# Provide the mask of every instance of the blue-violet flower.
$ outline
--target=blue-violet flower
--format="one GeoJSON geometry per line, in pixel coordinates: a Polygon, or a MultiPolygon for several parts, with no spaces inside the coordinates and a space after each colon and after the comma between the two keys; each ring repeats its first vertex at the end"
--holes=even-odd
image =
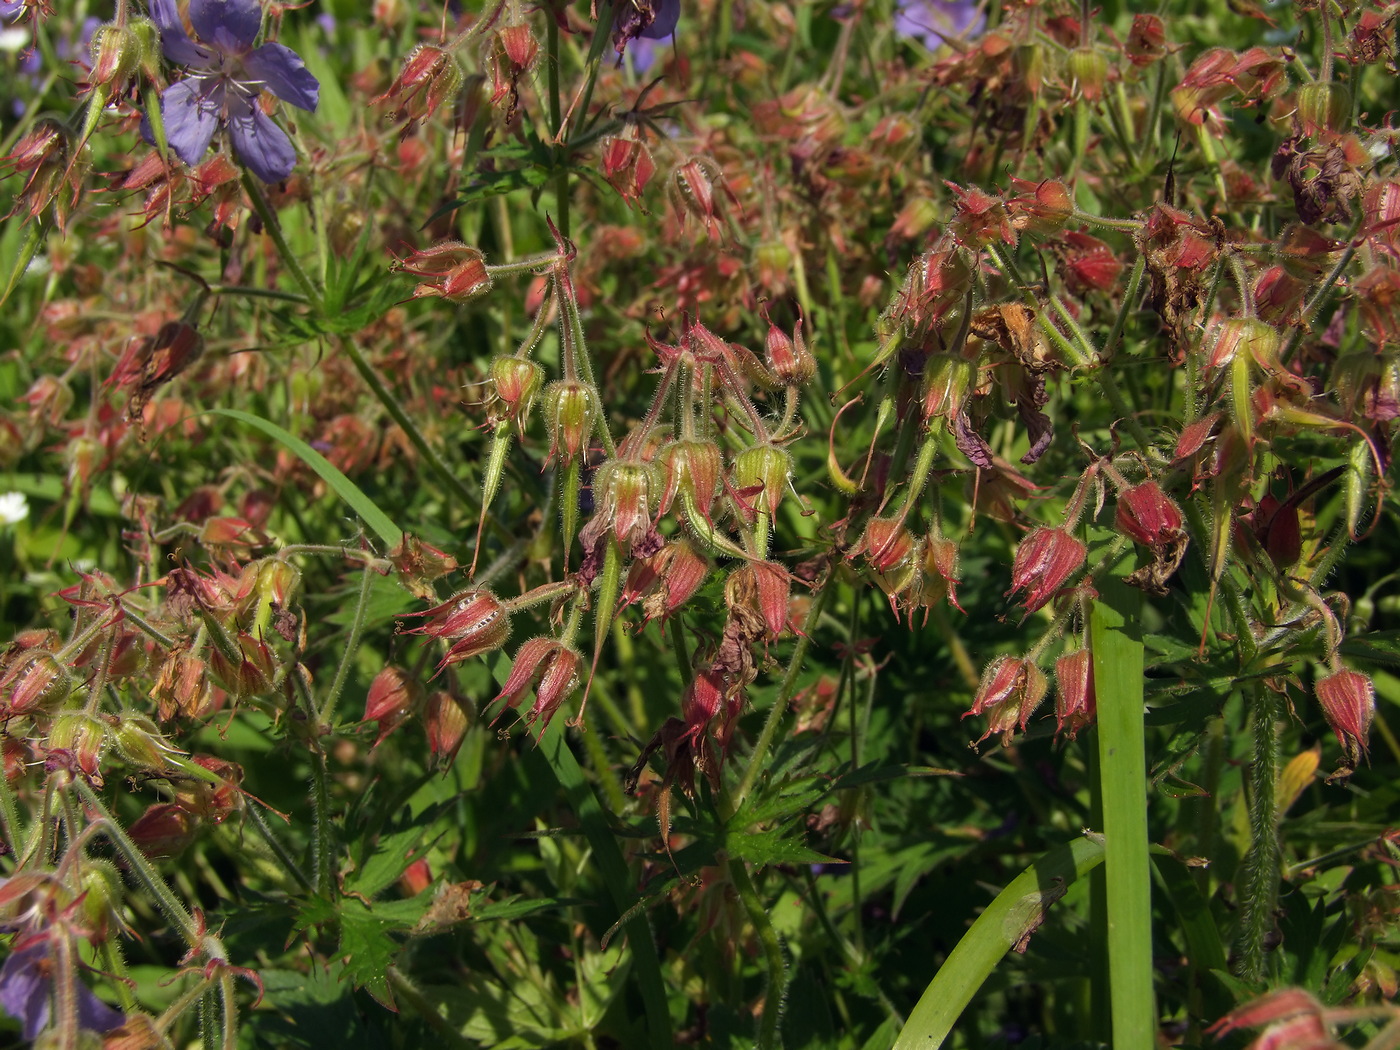
{"type": "Polygon", "coordinates": [[[896,0],[896,9],[893,22],[895,33],[901,37],[917,39],[930,51],[935,50],[946,41],[979,35],[986,22],[979,0],[896,0]]]}
{"type": "MultiPolygon", "coordinates": [[[[219,125],[226,125],[235,156],[260,179],[271,184],[287,177],[295,166],[296,152],[285,132],[262,110],[258,99],[264,87],[279,99],[312,113],[318,104],[319,83],[294,51],[276,42],[252,47],[261,29],[262,10],[258,0],[189,0],[189,16],[200,42],[193,40],[185,31],[174,0],[150,0],[151,15],[160,29],[164,54],[169,60],[189,67],[191,75],[167,88],[161,96],[161,113],[168,143],[181,160],[193,167],[204,156],[219,125]]],[[[143,122],[143,132],[150,139],[148,122],[143,122]]]]}
{"type": "MultiPolygon", "coordinates": [[[[51,942],[47,936],[39,935],[28,940],[9,955],[0,969],[0,1005],[8,1014],[21,1022],[23,1039],[33,1041],[49,1024],[52,1013],[55,972],[51,942]]],[[[79,980],[74,988],[79,1028],[106,1033],[124,1023],[126,1016],[102,1001],[79,980]]]]}

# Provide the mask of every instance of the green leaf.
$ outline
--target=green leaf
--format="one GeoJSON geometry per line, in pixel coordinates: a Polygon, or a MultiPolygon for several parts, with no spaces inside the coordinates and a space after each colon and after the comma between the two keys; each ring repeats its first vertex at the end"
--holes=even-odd
{"type": "Polygon", "coordinates": [[[403,532],[364,492],[325,458],[306,443],[268,420],[235,409],[208,409],[204,414],[225,416],[252,426],[281,443],[316,472],[344,502],[348,504],[381,539],[390,550],[402,543],[403,532]]]}
{"type": "Polygon", "coordinates": [[[391,934],[405,934],[414,923],[401,917],[385,913],[378,905],[368,906],[356,897],[343,897],[339,903],[338,915],[341,934],[338,951],[342,965],[342,974],[351,978],[357,988],[362,986],[379,1002],[390,1010],[396,1009],[395,1000],[387,978],[387,969],[399,952],[402,945],[391,934]]]}
{"type": "Polygon", "coordinates": [[[920,998],[895,1042],[895,1050],[938,1050],[960,1014],[1009,948],[1025,940],[1043,921],[1048,907],[1063,894],[1066,887],[1098,865],[1104,858],[1103,840],[1083,837],[1049,851],[1011,882],[979,917],[950,954],[920,998]]]}
{"type": "Polygon", "coordinates": [[[732,832],[725,839],[726,848],[732,857],[741,859],[760,867],[781,864],[841,863],[839,859],[821,854],[810,848],[797,838],[790,837],[780,830],[754,833],[732,832]]]}

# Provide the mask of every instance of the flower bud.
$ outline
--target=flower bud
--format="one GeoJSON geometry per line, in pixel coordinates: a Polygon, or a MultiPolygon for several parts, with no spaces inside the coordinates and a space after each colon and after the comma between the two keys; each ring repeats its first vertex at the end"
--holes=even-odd
{"type": "Polygon", "coordinates": [[[730,574],[725,583],[725,600],[732,616],[744,618],[758,618],[762,623],[769,638],[775,638],[787,627],[790,586],[790,576],[781,566],[771,562],[755,561],[742,566],[730,574]]]}
{"type": "Polygon", "coordinates": [[[442,639],[450,643],[449,649],[437,668],[439,672],[448,666],[500,648],[508,640],[511,628],[507,607],[491,592],[482,588],[459,592],[447,601],[424,612],[410,615],[427,617],[425,624],[408,632],[442,639]]]}
{"type": "Polygon", "coordinates": [[[799,317],[794,330],[794,336],[790,338],[775,325],[770,323],[765,345],[768,367],[781,383],[787,386],[797,387],[804,386],[814,378],[817,368],[816,360],[806,347],[802,332],[802,322],[799,317]]]}
{"type": "Polygon", "coordinates": [[[578,686],[578,669],[583,660],[576,650],[552,638],[538,637],[529,640],[521,646],[501,691],[492,703],[504,699],[506,708],[516,708],[533,683],[536,690],[536,701],[525,719],[529,726],[542,719],[541,735],[558,709],[578,686]]]}
{"type": "Polygon", "coordinates": [[[1042,237],[1060,231],[1073,216],[1075,211],[1073,195],[1068,186],[1059,180],[1044,180],[1038,184],[1012,177],[1014,188],[1028,191],[1008,202],[1008,209],[1012,217],[1012,223],[1018,230],[1042,237]]]}
{"type": "Polygon", "coordinates": [[[977,377],[977,364],[959,356],[939,353],[929,357],[925,363],[922,379],[922,395],[925,420],[931,423],[936,419],[954,416],[960,411],[977,377]]]}
{"type": "Polygon", "coordinates": [[[1004,655],[992,661],[984,671],[971,709],[964,714],[964,718],[984,714],[988,715],[988,727],[978,742],[995,733],[1002,735],[1004,745],[1008,743],[1014,728],[1024,730],[1031,715],[1044,697],[1048,687],[1046,676],[1033,662],[1027,659],[1004,655]]]}
{"type": "Polygon", "coordinates": [[[604,178],[619,194],[630,205],[639,201],[645,188],[655,173],[655,164],[650,150],[641,139],[625,137],[610,137],[603,140],[602,148],[601,168],[604,178]]]}
{"type": "Polygon", "coordinates": [[[372,105],[390,100],[396,107],[396,119],[406,119],[411,126],[431,117],[443,104],[455,98],[463,83],[462,71],[451,51],[435,45],[422,44],[411,53],[398,77],[387,92],[371,100],[372,105]]]}
{"type": "Polygon", "coordinates": [[[439,297],[456,304],[462,304],[488,292],[492,286],[492,277],[487,269],[482,252],[461,242],[449,241],[424,250],[411,252],[406,259],[396,260],[390,270],[430,279],[419,284],[414,290],[412,298],[439,297]]]}
{"type": "Polygon", "coordinates": [[[1369,677],[1358,672],[1342,670],[1316,682],[1316,695],[1327,720],[1343,749],[1346,765],[1353,769],[1368,752],[1369,731],[1374,712],[1374,685],[1369,677]]]}
{"type": "Polygon", "coordinates": [[[177,648],[169,653],[161,664],[156,681],[151,688],[151,695],[158,703],[157,715],[164,722],[179,715],[189,718],[201,718],[213,711],[213,690],[208,680],[206,663],[187,649],[177,648]]]}
{"type": "Polygon", "coordinates": [[[913,585],[919,571],[922,552],[921,542],[916,540],[905,525],[899,519],[878,517],[870,519],[858,544],[850,553],[852,557],[863,554],[878,584],[889,598],[893,607],[897,596],[903,593],[913,585]]]}
{"type": "Polygon", "coordinates": [[[650,531],[655,490],[655,471],[651,465],[635,460],[611,459],[599,466],[593,480],[594,503],[597,508],[594,519],[581,535],[586,548],[596,541],[595,533],[610,528],[619,544],[627,548],[643,538],[650,531]]]}
{"type": "Polygon", "coordinates": [[[1093,47],[1086,46],[1074,49],[1070,54],[1068,60],[1069,70],[1075,87],[1082,98],[1089,101],[1095,101],[1102,97],[1109,72],[1109,63],[1106,55],[1093,47]]]}
{"type": "Polygon", "coordinates": [[[79,889],[82,896],[80,907],[84,928],[90,932],[93,941],[99,943],[106,940],[114,928],[121,929],[124,925],[120,913],[124,897],[124,886],[121,876],[114,863],[106,859],[86,857],[83,861],[82,872],[79,881],[79,889]]]}
{"type": "Polygon", "coordinates": [[[448,765],[454,760],[464,738],[469,722],[467,711],[461,703],[446,691],[438,690],[429,696],[424,713],[424,724],[431,753],[441,767],[448,765]]]}
{"type": "Polygon", "coordinates": [[[295,566],[280,558],[271,557],[263,559],[258,563],[258,567],[255,587],[258,594],[262,599],[274,603],[281,608],[285,608],[295,597],[299,589],[301,578],[301,571],[295,566]]]}
{"type": "Polygon", "coordinates": [[[1089,649],[1080,649],[1058,658],[1055,666],[1057,734],[1067,730],[1070,738],[1074,740],[1079,730],[1093,723],[1096,717],[1096,697],[1092,664],[1092,655],[1089,649]]]}
{"type": "Polygon", "coordinates": [[[377,747],[388,735],[408,718],[422,701],[424,691],[421,684],[397,667],[387,666],[373,678],[367,695],[363,722],[374,721],[378,723],[378,732],[372,747],[377,747]]]}
{"type": "Polygon", "coordinates": [[[244,776],[243,768],[235,763],[204,754],[194,754],[189,761],[213,774],[219,780],[217,784],[204,779],[192,777],[175,782],[176,801],[186,810],[202,820],[214,825],[221,824],[243,806],[243,799],[240,786],[244,776]]]}
{"type": "Polygon", "coordinates": [[[1278,357],[1281,341],[1278,329],[1263,321],[1253,318],[1234,318],[1223,321],[1217,326],[1207,360],[1208,368],[1222,367],[1241,355],[1267,370],[1276,370],[1279,366],[1278,357]]]}
{"type": "Polygon", "coordinates": [[[669,444],[662,449],[659,455],[663,473],[663,486],[660,500],[662,513],[666,512],[678,496],[689,499],[699,514],[709,521],[710,510],[720,487],[723,464],[722,453],[714,441],[681,440],[669,444]]]}
{"type": "Polygon", "coordinates": [[[129,764],[142,772],[161,773],[169,771],[171,766],[167,756],[180,754],[179,750],[168,743],[153,722],[143,715],[124,713],[110,733],[110,741],[118,755],[129,764]]]}
{"type": "Polygon", "coordinates": [[[102,89],[105,99],[123,93],[133,75],[141,66],[144,56],[141,35],[137,32],[133,23],[150,21],[143,18],[134,18],[126,24],[108,23],[100,26],[93,31],[90,47],[92,64],[88,79],[92,87],[102,89]]]}
{"type": "Polygon", "coordinates": [[[593,387],[577,381],[562,380],[552,383],[545,391],[545,419],[550,438],[549,459],[568,461],[583,455],[599,416],[599,398],[593,387]]]}
{"type": "Polygon", "coordinates": [[[1182,535],[1182,513],[1176,503],[1164,494],[1157,482],[1148,480],[1122,493],[1118,501],[1115,519],[1118,530],[1135,541],[1156,551],[1179,540],[1182,535]]]}
{"type": "Polygon", "coordinates": [[[260,638],[254,638],[245,632],[240,632],[237,639],[240,659],[235,660],[217,645],[210,650],[209,668],[224,689],[236,700],[271,693],[276,675],[276,664],[272,652],[260,638]]]}
{"type": "Polygon", "coordinates": [[[786,451],[772,444],[751,446],[739,452],[734,458],[733,473],[735,486],[746,503],[744,516],[751,521],[755,512],[766,512],[771,520],[783,496],[791,471],[791,459],[786,451]]]}
{"type": "Polygon", "coordinates": [[[1352,93],[1346,85],[1335,81],[1306,83],[1297,90],[1297,115],[1304,134],[1315,137],[1320,131],[1339,133],[1347,131],[1351,123],[1352,109],[1352,93]]]}
{"type": "Polygon", "coordinates": [[[492,392],[494,398],[491,413],[491,420],[493,424],[502,420],[510,420],[523,433],[534,402],[542,387],[545,373],[542,367],[532,360],[513,356],[496,358],[491,365],[492,392]]]}
{"type": "Polygon", "coordinates": [[[108,742],[108,725],[98,717],[79,711],[70,711],[59,715],[55,721],[48,735],[46,746],[50,752],[64,752],[71,756],[76,767],[91,779],[97,777],[101,759],[108,742]]]}
{"type": "Polygon", "coordinates": [[[956,595],[956,586],[960,582],[959,561],[959,550],[956,541],[943,536],[934,528],[925,538],[920,549],[920,575],[913,600],[910,605],[911,624],[914,607],[924,607],[926,618],[928,608],[945,599],[954,607],[962,611],[956,595]]]}
{"type": "Polygon", "coordinates": [[[7,715],[22,715],[38,712],[49,713],[57,709],[69,696],[73,688],[73,682],[67,668],[50,653],[39,649],[32,649],[22,653],[0,680],[0,700],[4,703],[7,715]]]}
{"type": "Polygon", "coordinates": [[[133,823],[127,828],[127,834],[146,857],[152,860],[167,859],[178,855],[193,842],[198,830],[198,825],[195,816],[175,803],[157,803],[152,805],[133,823]]]}
{"type": "Polygon", "coordinates": [[[1086,546],[1063,529],[1041,527],[1032,531],[1018,546],[1013,566],[1012,587],[1006,592],[1008,596],[1018,591],[1025,591],[1024,602],[1027,613],[1035,612],[1053,598],[1060,588],[1084,563],[1087,552],[1086,546]]]}

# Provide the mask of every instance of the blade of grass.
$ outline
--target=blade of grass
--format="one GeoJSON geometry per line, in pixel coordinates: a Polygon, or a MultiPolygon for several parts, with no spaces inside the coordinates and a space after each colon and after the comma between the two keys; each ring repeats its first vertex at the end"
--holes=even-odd
{"type": "Polygon", "coordinates": [[[268,420],[235,409],[209,409],[203,414],[224,416],[252,426],[281,443],[317,473],[344,502],[348,504],[391,550],[399,546],[403,538],[403,531],[356,485],[310,445],[268,420]]]}
{"type": "Polygon", "coordinates": [[[1101,600],[1094,602],[1090,623],[1098,713],[1099,771],[1106,847],[1104,875],[1107,918],[1107,940],[1113,1046],[1154,1046],[1156,1025],[1152,983],[1151,892],[1147,822],[1143,684],[1144,655],[1139,621],[1141,593],[1111,575],[1100,583],[1101,600]]]}
{"type": "Polygon", "coordinates": [[[900,1033],[893,1050],[937,1050],[949,1034],[957,1018],[1006,952],[1038,927],[1049,905],[1064,893],[1064,888],[1096,867],[1104,857],[1104,844],[1096,838],[1082,837],[1047,852],[1006,887],[963,936],[926,989],[900,1033]]]}

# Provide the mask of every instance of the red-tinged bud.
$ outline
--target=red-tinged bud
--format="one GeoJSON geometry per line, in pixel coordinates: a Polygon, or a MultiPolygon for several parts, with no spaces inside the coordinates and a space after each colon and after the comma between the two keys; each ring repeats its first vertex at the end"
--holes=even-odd
{"type": "Polygon", "coordinates": [[[940,213],[937,205],[929,197],[917,196],[907,201],[895,218],[889,234],[890,239],[913,240],[928,232],[939,221],[940,213]]]}
{"type": "Polygon", "coordinates": [[[1324,131],[1338,133],[1346,132],[1350,127],[1352,115],[1352,95],[1350,89],[1344,84],[1333,81],[1305,83],[1297,91],[1297,116],[1304,135],[1315,136],[1324,131]]]}
{"type": "Polygon", "coordinates": [[[1067,731],[1070,738],[1074,740],[1079,730],[1093,723],[1096,718],[1096,697],[1092,664],[1092,655],[1089,649],[1080,649],[1057,658],[1055,671],[1057,734],[1067,731]]]}
{"type": "Polygon", "coordinates": [[[775,638],[787,627],[790,586],[790,576],[782,567],[771,562],[756,561],[745,565],[731,573],[725,582],[725,599],[731,615],[761,623],[769,638],[775,638]]]}
{"type": "Polygon", "coordinates": [[[392,272],[401,272],[428,279],[419,284],[414,290],[412,298],[439,297],[455,304],[462,304],[488,292],[492,286],[492,278],[486,266],[483,254],[477,249],[455,241],[448,241],[424,250],[411,252],[408,257],[396,261],[390,268],[392,272]]]}
{"type": "Polygon", "coordinates": [[[782,296],[788,291],[792,269],[793,255],[787,244],[780,240],[763,242],[756,247],[754,256],[758,282],[761,288],[774,297],[782,296]]]}
{"type": "Polygon", "coordinates": [[[191,762],[203,768],[218,778],[218,784],[202,779],[191,777],[175,781],[175,794],[177,803],[201,820],[213,825],[219,825],[243,807],[243,796],[240,786],[245,776],[241,765],[209,755],[197,754],[191,757],[191,762]]]}
{"type": "Polygon", "coordinates": [[[151,806],[133,823],[127,828],[127,834],[146,857],[152,860],[168,859],[178,855],[193,842],[198,830],[198,824],[195,816],[175,803],[158,803],[151,806]]]}
{"type": "Polygon", "coordinates": [[[167,742],[154,723],[147,717],[127,712],[120,716],[119,720],[109,733],[110,742],[118,755],[126,762],[140,771],[158,774],[168,772],[172,767],[168,756],[183,754],[167,742]]]}
{"type": "Polygon", "coordinates": [[[1216,327],[1207,357],[1207,365],[1211,368],[1222,367],[1242,355],[1268,371],[1275,371],[1280,367],[1278,358],[1281,341],[1278,329],[1263,321],[1253,318],[1234,318],[1222,321],[1216,327]]]}
{"type": "Polygon", "coordinates": [[[14,171],[28,174],[25,184],[14,196],[14,204],[6,218],[23,208],[36,220],[52,205],[55,222],[61,228],[66,225],[67,215],[76,204],[90,164],[89,149],[86,145],[78,146],[72,130],[57,120],[46,118],[36,121],[30,130],[16,145],[13,152],[2,160],[14,171]],[[81,151],[75,156],[75,148],[81,151]]]}
{"type": "Polygon", "coordinates": [[[1179,436],[1175,451],[1173,463],[1179,462],[1196,455],[1213,435],[1221,419],[1221,414],[1217,412],[1207,415],[1184,427],[1179,436]]]}
{"type": "Polygon", "coordinates": [[[1135,66],[1144,67],[1158,61],[1167,54],[1165,43],[1165,28],[1160,16],[1149,14],[1139,14],[1134,17],[1124,48],[1125,57],[1135,66]]]}
{"type": "Polygon", "coordinates": [[[37,712],[50,713],[62,705],[73,690],[73,681],[66,667],[49,652],[39,649],[32,649],[22,653],[0,679],[0,700],[4,705],[6,716],[31,714],[37,712]]]}
{"type": "Polygon", "coordinates": [[[45,428],[61,426],[73,404],[74,396],[68,384],[59,378],[47,374],[39,376],[20,399],[29,405],[28,419],[31,429],[38,429],[40,439],[45,428]]]}
{"type": "Polygon", "coordinates": [[[532,684],[536,692],[536,701],[526,717],[527,726],[541,720],[541,736],[558,709],[579,685],[578,671],[583,659],[577,651],[552,638],[539,637],[528,640],[519,650],[501,692],[492,702],[505,700],[505,708],[517,708],[532,684]]]}
{"type": "Polygon", "coordinates": [[[661,581],[660,589],[643,603],[648,619],[660,617],[664,620],[673,614],[691,598],[708,577],[711,565],[683,536],[670,542],[655,557],[655,569],[661,581]]]}
{"type": "Polygon", "coordinates": [[[928,534],[921,546],[921,572],[910,605],[911,624],[914,608],[924,607],[926,618],[928,608],[945,599],[955,608],[962,610],[956,595],[956,587],[960,580],[958,545],[954,540],[944,537],[935,529],[928,534]]]}
{"type": "Polygon", "coordinates": [[[92,32],[90,48],[92,64],[88,77],[89,84],[96,89],[101,89],[102,97],[108,99],[125,92],[135,74],[147,57],[142,46],[142,34],[136,29],[136,23],[145,23],[147,39],[157,29],[147,18],[129,18],[124,24],[108,23],[100,26],[92,32]]]}
{"type": "Polygon", "coordinates": [[[1004,655],[995,659],[984,671],[972,707],[962,718],[986,714],[988,718],[988,728],[978,742],[994,734],[1001,734],[1004,744],[1008,744],[1012,733],[1016,728],[1024,730],[1029,718],[1044,697],[1048,687],[1046,676],[1033,662],[1027,659],[1004,655]]]}
{"type": "Polygon", "coordinates": [[[921,566],[922,542],[916,540],[901,520],[890,518],[872,518],[867,524],[861,539],[849,556],[863,555],[872,571],[877,582],[889,599],[897,614],[896,598],[914,585],[921,566]]]}
{"type": "Polygon", "coordinates": [[[376,747],[392,732],[411,716],[422,702],[424,693],[422,684],[406,672],[394,666],[386,666],[373,679],[367,695],[363,722],[373,721],[378,723],[378,731],[372,747],[376,747]]]}
{"type": "Polygon", "coordinates": [[[738,202],[717,165],[708,159],[692,158],[674,171],[669,187],[670,195],[677,212],[683,218],[696,218],[703,224],[711,240],[719,240],[720,226],[716,195],[717,189],[723,192],[737,208],[738,202]]]}
{"type": "Polygon", "coordinates": [[[1275,265],[1266,270],[1257,280],[1254,290],[1255,305],[1260,319],[1277,324],[1286,322],[1295,317],[1309,289],[1308,285],[1291,275],[1283,265],[1275,265]]]}
{"type": "Polygon", "coordinates": [[[978,248],[1000,241],[1012,246],[1018,243],[1018,234],[1002,198],[988,193],[975,186],[965,188],[945,180],[945,185],[952,191],[956,199],[955,214],[949,228],[963,245],[969,248],[978,248]]]}
{"type": "Polygon", "coordinates": [[[667,512],[678,496],[689,499],[696,509],[708,522],[711,508],[720,488],[723,466],[722,452],[714,441],[680,440],[665,446],[659,455],[663,473],[663,484],[660,503],[662,513],[667,512]]]}
{"type": "Polygon", "coordinates": [[[682,713],[686,728],[685,737],[693,741],[703,734],[706,728],[718,713],[724,701],[724,676],[722,672],[712,669],[696,672],[682,697],[682,713]]]}
{"type": "Polygon", "coordinates": [[[507,98],[505,121],[509,124],[514,118],[519,105],[519,80],[533,64],[539,53],[539,45],[528,23],[521,22],[505,25],[496,30],[489,49],[487,63],[491,72],[493,106],[507,98]]]}
{"type": "Polygon", "coordinates": [[[448,692],[440,690],[429,695],[423,718],[431,754],[441,768],[451,764],[460,748],[469,724],[468,713],[461,703],[448,692]]]}
{"type": "Polygon", "coordinates": [[[1291,500],[1282,502],[1268,492],[1249,515],[1248,522],[1251,526],[1257,540],[1278,570],[1287,571],[1296,563],[1302,552],[1301,526],[1297,503],[1291,500]]]}
{"type": "Polygon", "coordinates": [[[424,625],[409,632],[442,639],[450,643],[448,650],[438,666],[438,672],[449,666],[501,648],[509,638],[511,628],[508,608],[489,590],[469,590],[460,593],[440,605],[419,614],[429,618],[424,625]]]}
{"type": "Polygon", "coordinates": [[[752,523],[756,512],[766,512],[771,520],[785,492],[791,472],[791,459],[786,451],[772,444],[751,446],[739,452],[734,458],[733,471],[734,485],[744,503],[743,516],[752,523]]]}
{"type": "Polygon", "coordinates": [[[561,380],[548,385],[544,395],[544,415],[550,438],[549,459],[553,462],[569,462],[584,453],[598,419],[600,402],[597,393],[592,386],[576,381],[561,380]]]}
{"type": "Polygon", "coordinates": [[[596,509],[594,518],[580,535],[586,549],[590,548],[603,530],[610,530],[619,544],[626,550],[646,536],[650,530],[656,491],[655,467],[636,460],[613,460],[601,464],[594,475],[593,490],[596,509]]]}
{"type": "Polygon", "coordinates": [[[207,667],[203,660],[185,649],[176,649],[167,654],[159,670],[156,681],[151,689],[151,697],[157,701],[157,715],[164,722],[179,715],[189,718],[200,718],[212,712],[214,704],[213,690],[208,680],[207,667]]]}
{"type": "Polygon", "coordinates": [[[1016,189],[1022,191],[1022,195],[1012,199],[1007,206],[1012,218],[1012,223],[1019,231],[1042,237],[1059,231],[1073,217],[1075,210],[1073,195],[1068,186],[1059,180],[1045,180],[1037,184],[1012,177],[1012,183],[1016,189]]]}
{"type": "Polygon", "coordinates": [[[650,150],[641,139],[623,137],[610,137],[603,140],[602,148],[601,169],[605,179],[629,205],[639,202],[645,188],[655,173],[655,164],[650,150]]]}
{"type": "Polygon", "coordinates": [[[301,571],[295,566],[280,558],[270,557],[255,563],[257,572],[256,576],[255,589],[259,597],[284,609],[294,599],[300,589],[301,571]]]}
{"type": "Polygon", "coordinates": [[[922,399],[925,420],[931,424],[936,419],[953,417],[961,410],[976,380],[978,369],[976,363],[959,356],[939,353],[930,356],[925,362],[922,380],[922,399]]]}
{"type": "Polygon", "coordinates": [[[1264,1027],[1264,1031],[1251,1046],[1252,1050],[1316,1050],[1337,1045],[1323,1017],[1323,1006],[1317,999],[1301,989],[1287,989],[1262,996],[1237,1008],[1210,1026],[1205,1031],[1218,1039],[1239,1028],[1264,1027]]]}
{"type": "Polygon", "coordinates": [[[1024,590],[1024,603],[1027,613],[1035,612],[1052,599],[1066,582],[1084,563],[1087,552],[1086,545],[1061,528],[1038,527],[1025,537],[1018,546],[1013,566],[1012,588],[1005,593],[1009,595],[1024,590]]]}
{"type": "Polygon", "coordinates": [[[1082,98],[1088,101],[1096,101],[1102,97],[1109,74],[1109,63],[1107,55],[1092,47],[1087,46],[1074,49],[1069,55],[1068,66],[1074,88],[1082,98]]]}
{"type": "Polygon", "coordinates": [[[79,879],[80,905],[83,926],[93,943],[101,943],[107,940],[114,931],[125,929],[125,924],[120,916],[124,898],[124,882],[114,862],[101,858],[84,857],[79,879]]]}
{"type": "Polygon", "coordinates": [[[802,322],[800,317],[795,326],[793,337],[789,337],[770,321],[765,347],[768,367],[782,384],[793,387],[806,386],[814,377],[817,370],[817,362],[806,346],[802,331],[802,322]]]}
{"type": "Polygon", "coordinates": [[[1107,292],[1112,290],[1122,272],[1123,264],[1107,243],[1088,234],[1070,231],[1063,234],[1059,243],[1054,245],[1055,253],[1060,260],[1063,274],[1068,288],[1076,296],[1091,291],[1107,292]]]}
{"type": "Polygon", "coordinates": [[[415,49],[410,55],[402,71],[386,93],[371,100],[372,105],[389,101],[396,107],[395,118],[408,121],[410,126],[431,117],[441,106],[455,98],[463,83],[461,68],[449,50],[434,45],[424,44],[415,49]]]}
{"type": "Polygon", "coordinates": [[[536,398],[542,388],[545,375],[543,368],[531,359],[512,357],[499,357],[491,364],[491,372],[493,400],[489,418],[493,426],[501,420],[509,420],[523,433],[536,398]]]}
{"type": "Polygon", "coordinates": [[[457,569],[459,565],[454,557],[405,532],[399,546],[389,553],[388,558],[399,574],[400,580],[416,596],[424,600],[434,600],[437,595],[431,585],[432,581],[457,569]]]}
{"type": "Polygon", "coordinates": [[[1369,731],[1374,712],[1374,685],[1369,677],[1361,673],[1342,670],[1316,682],[1316,694],[1325,716],[1343,750],[1346,766],[1354,769],[1368,752],[1369,731]]]}
{"type": "Polygon", "coordinates": [[[232,516],[212,518],[205,522],[198,535],[198,540],[203,546],[218,547],[234,546],[249,547],[262,543],[261,534],[245,519],[232,516]]]}
{"type": "Polygon", "coordinates": [[[223,688],[236,700],[266,694],[272,690],[276,674],[276,662],[270,649],[262,640],[240,631],[237,641],[242,658],[235,662],[217,646],[210,650],[210,669],[223,688]]]}
{"type": "Polygon", "coordinates": [[[108,724],[101,719],[81,711],[69,711],[61,714],[56,718],[44,746],[50,753],[60,752],[70,756],[76,768],[89,778],[98,777],[102,756],[109,742],[108,724]]]}
{"type": "Polygon", "coordinates": [[[1173,500],[1166,496],[1156,482],[1149,480],[1133,487],[1120,495],[1115,519],[1118,530],[1135,541],[1156,551],[1179,542],[1183,535],[1181,510],[1173,500]]]}
{"type": "Polygon", "coordinates": [[[420,858],[408,865],[398,880],[398,885],[403,895],[407,898],[415,897],[433,884],[433,874],[430,866],[426,859],[420,858]]]}

